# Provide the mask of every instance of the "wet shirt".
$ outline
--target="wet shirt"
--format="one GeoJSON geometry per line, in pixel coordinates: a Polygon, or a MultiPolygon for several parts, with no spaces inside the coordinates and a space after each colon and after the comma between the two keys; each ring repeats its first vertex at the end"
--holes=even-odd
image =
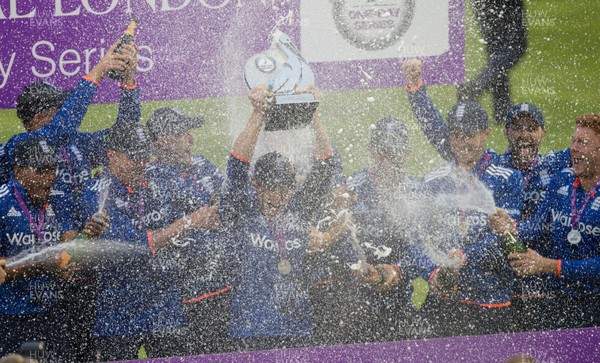
{"type": "Polygon", "coordinates": [[[274,337],[307,335],[312,333],[311,309],[308,294],[308,276],[306,256],[307,242],[312,214],[327,191],[332,173],[331,160],[317,161],[309,173],[303,187],[296,192],[286,210],[273,221],[268,220],[260,211],[258,202],[249,182],[249,164],[230,155],[227,170],[227,178],[224,185],[220,208],[222,221],[228,237],[226,254],[231,261],[231,270],[235,275],[232,281],[234,295],[231,308],[232,315],[229,327],[230,335],[237,338],[269,336],[274,337]],[[292,270],[287,274],[282,273],[277,267],[284,260],[288,260],[292,270]]]}
{"type": "MultiPolygon", "coordinates": [[[[55,207],[54,202],[61,192],[53,191],[48,204],[41,207],[35,207],[30,203],[22,186],[15,179],[10,179],[8,183],[0,186],[0,256],[10,258],[20,254],[33,253],[60,243],[60,237],[64,232],[75,229],[75,224],[64,211],[55,207]],[[27,216],[29,212],[32,224],[27,216]],[[20,198],[23,203],[18,202],[20,198]]],[[[41,274],[34,277],[9,281],[0,286],[0,314],[15,315],[26,315],[46,312],[57,303],[60,297],[60,280],[47,274],[41,274]]]]}
{"type": "MultiPolygon", "coordinates": [[[[60,191],[64,192],[65,197],[77,201],[83,197],[83,190],[86,183],[91,177],[92,169],[107,164],[106,151],[106,145],[104,138],[107,128],[96,132],[74,132],[68,144],[59,148],[57,154],[59,161],[57,168],[57,179],[53,188],[60,191]]],[[[121,89],[120,103],[116,123],[138,123],[141,117],[141,110],[138,87],[130,90],[121,89]]],[[[83,217],[80,203],[75,203],[75,209],[69,211],[74,219],[82,229],[86,221],[83,217]]],[[[87,109],[84,114],[76,116],[83,118],[87,109]]]]}
{"type": "MultiPolygon", "coordinates": [[[[152,229],[162,228],[202,207],[208,207],[218,202],[218,195],[223,181],[223,177],[216,167],[207,159],[200,155],[194,155],[190,166],[185,168],[177,168],[156,160],[147,168],[146,177],[151,190],[156,193],[152,197],[159,202],[153,204],[159,208],[151,212],[160,218],[152,218],[151,225],[152,229]]],[[[174,239],[172,245],[157,252],[156,257],[164,270],[172,272],[175,285],[181,289],[182,297],[184,301],[195,299],[205,294],[221,290],[226,287],[227,282],[223,272],[224,247],[222,243],[222,236],[220,232],[197,228],[174,239]]]]}
{"type": "MultiPolygon", "coordinates": [[[[552,151],[546,154],[538,154],[527,171],[522,171],[524,182],[523,202],[521,220],[528,220],[534,215],[536,210],[542,203],[546,195],[546,191],[552,177],[559,172],[567,168],[571,168],[571,161],[570,148],[556,152],[552,151]]],[[[505,167],[509,167],[513,164],[510,149],[503,154],[499,155],[498,164],[505,167]]]]}
{"type": "Polygon", "coordinates": [[[585,191],[577,181],[573,171],[569,169],[554,176],[547,189],[547,196],[535,215],[530,221],[519,223],[519,235],[531,248],[548,258],[562,260],[559,268],[560,276],[546,276],[548,283],[549,292],[559,295],[575,297],[598,296],[600,292],[600,239],[600,197],[598,197],[599,188],[597,186],[589,191],[585,191]],[[577,244],[571,244],[567,238],[573,227],[580,232],[581,239],[577,244]],[[573,194],[575,198],[575,214],[572,208],[573,194]],[[548,232],[550,238],[544,238],[548,232]]]}
{"type": "Polygon", "coordinates": [[[127,256],[114,261],[108,260],[100,268],[97,275],[96,320],[93,330],[93,335],[104,336],[121,336],[157,332],[184,325],[185,321],[178,289],[172,285],[155,257],[150,228],[155,219],[152,213],[157,208],[153,206],[153,193],[147,184],[139,190],[134,190],[122,184],[110,171],[105,171],[98,180],[89,180],[84,193],[84,207],[87,218],[97,211],[103,194],[107,193],[104,207],[110,219],[110,226],[101,237],[114,242],[115,248],[126,247],[127,256]]]}
{"type": "MultiPolygon", "coordinates": [[[[488,225],[488,216],[485,212],[472,209],[464,209],[454,208],[446,218],[452,218],[453,231],[444,231],[444,236],[449,239],[448,243],[449,249],[443,252],[447,254],[452,247],[463,251],[466,262],[460,270],[459,279],[459,290],[455,296],[456,300],[492,307],[508,306],[512,289],[512,282],[515,276],[510,267],[506,258],[500,236],[492,233],[488,225]]],[[[493,162],[494,154],[487,152],[471,172],[492,193],[495,206],[504,209],[514,218],[518,218],[520,214],[521,200],[523,182],[521,174],[515,170],[501,167],[493,162]]],[[[424,181],[429,191],[435,195],[439,194],[460,195],[461,191],[459,185],[451,175],[453,166],[447,165],[425,177],[424,181]]],[[[421,268],[428,266],[425,270],[424,278],[428,279],[438,266],[424,259],[421,268]]]]}

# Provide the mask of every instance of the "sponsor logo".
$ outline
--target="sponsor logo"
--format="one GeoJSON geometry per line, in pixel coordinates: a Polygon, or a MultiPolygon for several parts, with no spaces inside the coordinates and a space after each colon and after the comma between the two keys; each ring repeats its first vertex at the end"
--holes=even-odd
{"type": "MultiPolygon", "coordinates": [[[[6,238],[12,246],[33,246],[38,241],[34,233],[29,234],[21,232],[16,233],[5,233],[6,238]]],[[[55,242],[60,240],[60,233],[57,231],[46,231],[43,236],[44,240],[41,242],[45,243],[50,242],[55,242]]]]}
{"type": "MultiPolygon", "coordinates": [[[[570,215],[566,214],[562,211],[557,211],[553,208],[551,209],[552,215],[552,219],[553,223],[558,223],[566,227],[571,228],[571,224],[572,218],[570,215]]],[[[589,225],[579,221],[578,230],[583,234],[587,234],[596,237],[600,236],[600,227],[596,226],[589,225]]]]}
{"type": "MultiPolygon", "coordinates": [[[[251,233],[250,236],[253,246],[266,249],[270,251],[279,251],[279,247],[277,242],[270,239],[267,236],[251,233]]],[[[286,250],[290,250],[297,249],[301,248],[301,241],[298,239],[294,239],[292,240],[286,240],[285,244],[286,250]]]]}
{"type": "Polygon", "coordinates": [[[12,206],[7,215],[9,217],[20,217],[22,216],[21,212],[18,211],[13,207],[12,206]]]}

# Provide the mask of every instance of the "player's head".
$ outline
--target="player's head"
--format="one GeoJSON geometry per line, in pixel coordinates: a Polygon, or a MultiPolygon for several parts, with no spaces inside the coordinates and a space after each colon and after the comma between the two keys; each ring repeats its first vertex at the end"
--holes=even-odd
{"type": "Polygon", "coordinates": [[[35,82],[25,88],[18,97],[16,109],[18,117],[22,120],[25,128],[28,132],[34,131],[48,124],[70,94],[70,91],[61,91],[51,84],[43,82],[35,82]]]}
{"type": "Polygon", "coordinates": [[[108,163],[110,170],[120,181],[126,185],[138,185],[143,179],[146,166],[149,161],[151,154],[151,146],[146,129],[143,125],[133,125],[120,123],[107,130],[105,138],[107,147],[108,163]]]}
{"type": "Polygon", "coordinates": [[[193,129],[202,127],[204,123],[204,117],[188,117],[179,110],[172,108],[160,108],[154,112],[147,123],[148,130],[154,144],[154,151],[157,157],[162,161],[171,165],[190,165],[192,162],[192,150],[194,143],[193,129]]]}
{"type": "Polygon", "coordinates": [[[490,132],[488,125],[488,116],[486,112],[478,103],[472,102],[456,104],[450,111],[448,115],[447,122],[450,134],[450,143],[458,165],[469,169],[475,165],[481,158],[485,149],[485,144],[490,132]]]}
{"type": "Polygon", "coordinates": [[[571,153],[574,174],[581,177],[596,177],[600,176],[600,114],[593,113],[581,116],[576,119],[576,127],[572,136],[571,153]]]}
{"type": "Polygon", "coordinates": [[[371,127],[371,135],[369,145],[369,149],[371,160],[371,167],[382,170],[399,171],[403,169],[406,158],[409,153],[410,149],[408,133],[407,129],[404,123],[393,117],[389,116],[379,120],[376,124],[371,127]]]}
{"type": "Polygon", "coordinates": [[[56,179],[56,171],[58,160],[56,156],[54,148],[50,145],[41,137],[36,136],[22,139],[15,147],[13,158],[13,174],[16,181],[23,186],[29,200],[34,204],[42,204],[47,202],[56,179]]]}
{"type": "Polygon", "coordinates": [[[277,152],[270,152],[261,156],[256,162],[252,179],[252,184],[257,194],[262,213],[269,218],[272,219],[279,215],[285,208],[288,204],[294,192],[296,183],[296,175],[295,170],[289,159],[277,152]]]}
{"type": "Polygon", "coordinates": [[[514,106],[508,111],[506,121],[504,132],[509,144],[511,155],[514,165],[518,169],[524,169],[530,166],[537,154],[540,145],[546,133],[543,116],[540,110],[535,106],[528,103],[522,103],[514,106]]]}

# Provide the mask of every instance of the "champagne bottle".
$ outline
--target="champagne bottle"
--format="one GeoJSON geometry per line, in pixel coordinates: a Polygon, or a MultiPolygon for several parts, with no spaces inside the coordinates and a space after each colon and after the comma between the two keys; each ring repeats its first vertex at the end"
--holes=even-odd
{"type": "MultiPolygon", "coordinates": [[[[135,29],[138,21],[137,17],[133,17],[130,22],[127,28],[122,35],[120,43],[117,46],[114,51],[115,53],[119,54],[121,53],[123,44],[129,44],[133,42],[135,33],[135,29]]],[[[108,72],[108,76],[112,79],[121,80],[125,77],[124,72],[116,70],[112,70],[108,72]]]]}
{"type": "Polygon", "coordinates": [[[516,236],[510,232],[506,232],[506,233],[502,235],[502,240],[505,251],[509,254],[512,253],[524,253],[528,250],[526,245],[516,236]]]}

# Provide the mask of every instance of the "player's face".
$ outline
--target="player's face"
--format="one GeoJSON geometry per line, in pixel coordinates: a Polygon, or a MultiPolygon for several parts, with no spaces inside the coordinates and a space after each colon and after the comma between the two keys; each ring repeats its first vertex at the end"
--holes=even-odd
{"type": "Polygon", "coordinates": [[[485,143],[489,134],[489,129],[475,133],[473,136],[467,136],[460,132],[452,132],[451,130],[450,140],[453,152],[456,158],[458,165],[470,170],[481,158],[485,149],[485,143]]]}
{"type": "Polygon", "coordinates": [[[262,213],[268,218],[272,220],[273,219],[280,215],[288,204],[293,195],[294,189],[292,186],[280,185],[265,187],[255,184],[254,187],[257,193],[262,213]]]}
{"type": "Polygon", "coordinates": [[[391,150],[375,150],[370,147],[371,163],[371,168],[376,171],[387,172],[395,172],[402,171],[404,168],[406,157],[406,151],[391,150]]]}
{"type": "Polygon", "coordinates": [[[573,168],[575,175],[586,178],[592,177],[596,177],[600,175],[600,137],[593,129],[586,127],[577,127],[572,136],[571,153],[573,168]]]}
{"type": "Polygon", "coordinates": [[[545,135],[545,130],[540,126],[530,117],[521,117],[505,128],[504,132],[509,144],[514,165],[518,170],[523,170],[530,166],[537,154],[540,145],[545,135]]]}
{"type": "Polygon", "coordinates": [[[125,154],[115,150],[108,150],[109,163],[109,167],[112,172],[123,184],[133,186],[138,185],[143,181],[145,169],[149,159],[135,160],[129,157],[125,154]]]}
{"type": "Polygon", "coordinates": [[[37,130],[49,124],[56,113],[57,113],[58,109],[57,107],[50,107],[35,115],[35,116],[29,123],[27,126],[27,131],[32,132],[37,130]]]}
{"type": "Polygon", "coordinates": [[[51,189],[55,182],[56,178],[56,166],[44,168],[20,167],[15,167],[14,170],[15,177],[25,190],[28,198],[35,204],[42,204],[48,201],[51,193],[51,189]]]}
{"type": "Polygon", "coordinates": [[[163,162],[173,165],[191,165],[193,152],[193,147],[195,140],[191,129],[189,131],[160,138],[156,143],[156,152],[157,154],[163,162]]]}

